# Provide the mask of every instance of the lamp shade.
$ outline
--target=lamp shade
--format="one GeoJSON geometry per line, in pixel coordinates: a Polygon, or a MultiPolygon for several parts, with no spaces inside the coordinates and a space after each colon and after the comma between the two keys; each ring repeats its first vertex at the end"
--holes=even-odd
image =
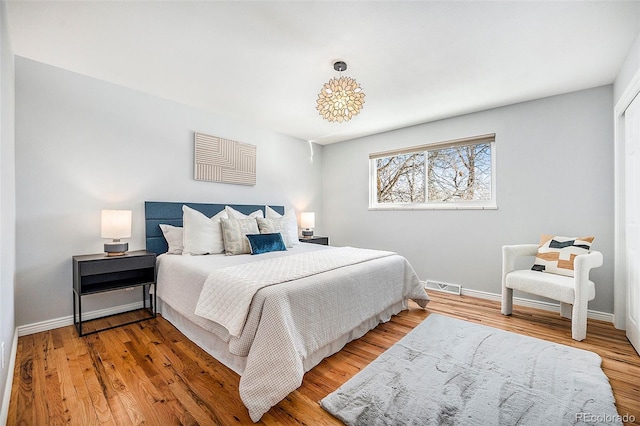
{"type": "Polygon", "coordinates": [[[315,213],[313,212],[302,212],[301,215],[301,228],[308,229],[316,228],[315,227],[315,213]]]}
{"type": "Polygon", "coordinates": [[[102,210],[101,221],[101,238],[108,238],[117,239],[124,238],[131,238],[131,232],[132,210],[102,210]]]}

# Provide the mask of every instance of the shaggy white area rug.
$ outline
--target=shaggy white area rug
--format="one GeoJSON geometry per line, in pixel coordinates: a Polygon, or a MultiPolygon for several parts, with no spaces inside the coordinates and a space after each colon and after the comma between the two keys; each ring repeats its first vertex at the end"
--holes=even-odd
{"type": "Polygon", "coordinates": [[[601,358],[594,353],[432,313],[427,319],[341,387],[321,401],[322,407],[348,425],[558,425],[581,424],[621,424],[608,379],[600,368],[601,358]]]}

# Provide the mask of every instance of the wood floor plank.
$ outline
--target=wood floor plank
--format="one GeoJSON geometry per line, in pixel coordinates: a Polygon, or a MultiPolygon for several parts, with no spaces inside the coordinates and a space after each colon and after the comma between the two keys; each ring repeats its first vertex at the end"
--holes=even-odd
{"type": "MultiPolygon", "coordinates": [[[[49,339],[50,335],[44,334],[38,334],[34,336],[34,342],[32,356],[33,363],[31,372],[33,385],[32,390],[34,398],[33,404],[35,408],[34,415],[34,424],[40,424],[55,416],[62,404],[61,392],[58,399],[55,394],[50,397],[46,392],[47,388],[47,379],[48,375],[53,379],[57,379],[57,366],[50,356],[49,349],[49,339]],[[37,397],[40,395],[47,395],[44,397],[37,397]]],[[[62,419],[68,418],[64,412],[62,419]]],[[[57,380],[59,386],[61,381],[57,380]]]]}
{"type": "MultiPolygon", "coordinates": [[[[160,316],[156,318],[78,338],[75,328],[71,326],[19,338],[15,372],[7,425],[99,424],[104,425],[163,424],[204,425],[238,425],[251,423],[238,394],[239,376],[200,349],[160,316]]],[[[499,302],[469,297],[430,292],[432,300],[425,311],[410,301],[409,308],[355,341],[349,343],[338,353],[326,359],[305,375],[302,386],[265,414],[259,424],[272,425],[332,425],[340,423],[319,406],[318,401],[354,376],[433,312],[497,328],[594,352],[601,356],[603,372],[610,378],[619,413],[635,416],[635,424],[640,424],[640,359],[622,332],[606,322],[589,320],[587,338],[580,343],[571,339],[570,321],[562,318],[556,313],[516,305],[512,316],[501,316],[499,302]]],[[[111,317],[97,326],[117,323],[123,318],[111,317]]],[[[127,314],[127,320],[136,314],[127,314]]]]}
{"type": "Polygon", "coordinates": [[[19,339],[17,350],[16,369],[12,389],[12,393],[8,421],[14,424],[24,424],[28,425],[35,424],[39,413],[43,408],[42,404],[35,404],[36,389],[34,384],[33,369],[35,345],[35,336],[31,335],[19,339]]]}
{"type": "Polygon", "coordinates": [[[96,366],[96,371],[103,391],[111,409],[112,415],[117,424],[138,424],[144,420],[144,417],[140,411],[138,405],[128,389],[127,384],[123,382],[117,370],[121,364],[121,358],[126,358],[127,354],[123,351],[121,343],[113,344],[113,340],[114,330],[94,335],[81,338],[91,343],[91,348],[94,356],[93,359],[96,366]]]}

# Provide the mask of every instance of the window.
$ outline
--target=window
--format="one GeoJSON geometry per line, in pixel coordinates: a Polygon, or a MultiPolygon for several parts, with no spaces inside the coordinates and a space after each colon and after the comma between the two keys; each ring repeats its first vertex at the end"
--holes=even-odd
{"type": "Polygon", "coordinates": [[[481,136],[378,153],[370,154],[370,208],[377,209],[451,209],[496,208],[495,195],[495,134],[481,136]]]}

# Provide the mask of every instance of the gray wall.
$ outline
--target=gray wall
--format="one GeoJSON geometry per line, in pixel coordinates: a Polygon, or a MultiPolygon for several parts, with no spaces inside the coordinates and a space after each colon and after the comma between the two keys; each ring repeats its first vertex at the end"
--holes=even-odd
{"type": "MultiPolygon", "coordinates": [[[[101,252],[104,241],[100,237],[100,210],[107,208],[133,209],[133,234],[129,242],[130,251],[144,248],[143,202],[147,200],[231,203],[280,204],[302,210],[321,211],[321,182],[322,146],[313,145],[313,159],[307,142],[206,113],[202,111],[23,58],[16,57],[16,181],[17,211],[16,324],[23,325],[68,316],[72,314],[71,255],[101,252]],[[195,181],[193,177],[193,131],[206,133],[257,145],[257,184],[251,187],[195,181]]],[[[86,299],[86,311],[132,302],[130,294],[116,293],[100,299],[93,296],[86,299]]]]}
{"type": "MultiPolygon", "coordinates": [[[[15,231],[16,227],[15,210],[15,172],[14,165],[15,155],[14,132],[14,80],[13,57],[8,36],[6,14],[6,2],[1,0],[0,5],[0,342],[5,342],[5,356],[7,361],[4,368],[0,368],[0,402],[8,401],[9,395],[5,395],[5,386],[12,377],[12,372],[9,372],[9,360],[15,332],[14,289],[15,259],[15,231]]],[[[9,408],[2,403],[0,419],[0,425],[4,421],[3,416],[9,408]]]]}
{"type": "Polygon", "coordinates": [[[326,231],[334,244],[393,250],[407,257],[422,280],[430,279],[459,284],[465,288],[497,294],[501,293],[501,246],[505,244],[537,243],[542,233],[570,236],[595,235],[594,248],[604,253],[604,266],[593,273],[597,294],[589,309],[613,313],[613,227],[614,223],[613,170],[612,86],[605,86],[448,119],[326,146],[323,153],[323,217],[326,231]],[[368,211],[369,153],[483,134],[496,133],[497,210],[478,211],[474,210],[368,211]]]}

